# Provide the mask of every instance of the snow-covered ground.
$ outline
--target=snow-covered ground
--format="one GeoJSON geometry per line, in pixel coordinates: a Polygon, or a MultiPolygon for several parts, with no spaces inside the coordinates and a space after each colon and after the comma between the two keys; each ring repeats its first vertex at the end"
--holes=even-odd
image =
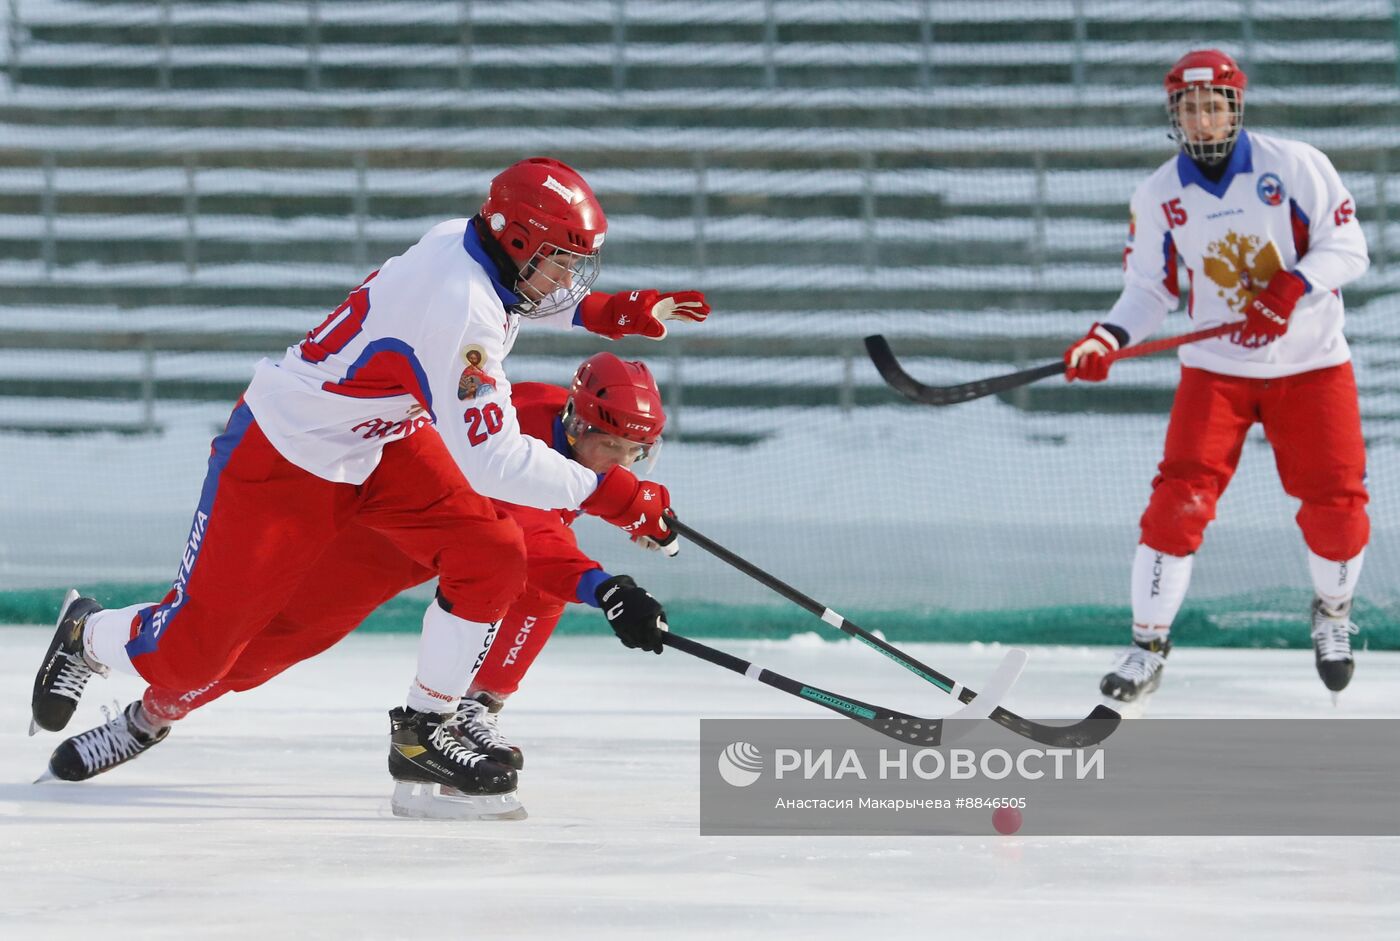
{"type": "MultiPolygon", "coordinates": [[[[185,721],[157,751],[92,783],[31,785],[58,736],[25,737],[30,687],[49,629],[0,628],[0,936],[7,938],[432,938],[1064,938],[1380,938],[1400,921],[1400,840],[1323,838],[701,837],[698,833],[698,718],[818,715],[807,704],[671,651],[659,658],[632,653],[603,638],[560,638],[551,645],[503,716],[504,727],[528,752],[521,792],[531,819],[491,824],[400,820],[389,815],[385,711],[400,701],[412,670],[415,638],[401,635],[360,635],[254,692],[221,700],[185,721]]],[[[1363,653],[1353,686],[1334,710],[1314,674],[1309,651],[1184,650],[1175,652],[1153,716],[1399,717],[1400,654],[1363,653]]],[[[922,714],[949,711],[950,700],[858,645],[803,635],[784,642],[717,642],[739,655],[839,692],[922,714]]],[[[1049,719],[1084,715],[1111,652],[1101,648],[1033,648],[1028,669],[1006,704],[1025,715],[1049,719]]],[[[987,675],[1000,653],[994,646],[910,645],[914,655],[969,683],[987,675]]],[[[72,729],[100,721],[99,703],[128,702],[141,688],[133,680],[94,681],[72,729]]]]}

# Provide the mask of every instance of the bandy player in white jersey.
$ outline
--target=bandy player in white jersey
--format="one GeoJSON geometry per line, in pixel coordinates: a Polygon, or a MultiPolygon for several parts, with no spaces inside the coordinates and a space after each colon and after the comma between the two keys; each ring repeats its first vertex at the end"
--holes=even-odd
{"type": "MultiPolygon", "coordinates": [[[[199,690],[226,675],[241,656],[270,644],[304,659],[329,645],[302,626],[335,610],[352,626],[398,590],[371,598],[337,588],[360,572],[383,573],[383,567],[427,567],[438,575],[438,595],[425,612],[417,673],[404,708],[391,711],[390,770],[406,799],[446,786],[468,796],[469,816],[509,816],[516,812],[516,770],[473,749],[454,720],[456,706],[485,657],[501,617],[526,588],[526,553],[519,526],[490,499],[546,509],[582,509],[673,552],[676,538],[664,523],[670,500],[665,486],[640,480],[622,465],[600,474],[520,431],[503,365],[523,317],[615,337],[633,333],[661,339],[668,320],[704,321],[710,310],[700,292],[590,294],[607,228],[602,208],[582,177],[558,160],[532,157],[499,173],[478,216],[444,222],[374,273],[280,362],[263,361],[211,452],[209,470],[173,588],[163,601],[110,611],[71,591],[33,693],[34,726],[56,731],[67,725],[90,673],[118,669],[169,689],[199,690]]],[[[628,645],[657,648],[665,612],[643,588],[624,586],[604,609],[612,627],[628,645]]],[[[119,717],[112,748],[130,752],[166,734],[159,717],[135,702],[119,717]]]]}
{"type": "Polygon", "coordinates": [[[1132,571],[1133,644],[1100,683],[1103,694],[1120,701],[1133,701],[1157,689],[1171,644],[1170,629],[1187,592],[1195,552],[1236,467],[1247,431],[1256,421],[1264,426],[1285,491],[1302,502],[1296,518],[1304,539],[1315,596],[1309,616],[1317,671],[1332,695],[1346,687],[1353,673],[1350,608],[1369,536],[1364,450],[1357,393],[1346,340],[1341,288],[1368,270],[1368,252],[1352,198],[1325,154],[1306,144],[1243,130],[1246,76],[1232,58],[1217,50],[1198,50],[1183,56],[1166,75],[1167,109],[1180,152],[1140,185],[1132,198],[1123,292],[1108,314],[1065,352],[1068,380],[1103,381],[1109,369],[1104,354],[1149,337],[1178,304],[1178,262],[1185,264],[1190,284],[1189,316],[1200,326],[1238,321],[1237,332],[1180,347],[1181,376],[1132,571]]]}

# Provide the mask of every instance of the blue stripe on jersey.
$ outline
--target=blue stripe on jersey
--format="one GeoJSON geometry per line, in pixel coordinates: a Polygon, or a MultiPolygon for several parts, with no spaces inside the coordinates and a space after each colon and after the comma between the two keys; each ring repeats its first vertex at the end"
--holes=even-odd
{"type": "Polygon", "coordinates": [[[1293,198],[1289,200],[1291,213],[1301,220],[1304,226],[1310,228],[1311,223],[1309,218],[1293,198]]]}
{"type": "Polygon", "coordinates": [[[1223,174],[1218,182],[1212,181],[1203,175],[1196,163],[1184,152],[1178,153],[1177,170],[1179,181],[1183,187],[1194,184],[1217,198],[1223,198],[1234,177],[1239,174],[1253,172],[1252,159],[1252,145],[1247,133],[1242,129],[1229,157],[1223,174]]]}
{"type": "MultiPolygon", "coordinates": [[[[1294,244],[1295,253],[1301,261],[1306,254],[1310,246],[1310,221],[1307,215],[1293,198],[1289,198],[1290,223],[1294,244]]],[[[1304,293],[1310,293],[1312,289],[1311,282],[1299,272],[1295,270],[1291,272],[1304,281],[1306,288],[1304,293]]]]}
{"type": "MultiPolygon", "coordinates": [[[[368,343],[360,354],[347,370],[344,382],[348,383],[354,381],[356,374],[363,368],[377,355],[384,353],[400,355],[409,363],[422,394],[421,400],[432,413],[432,393],[425,371],[420,363],[412,346],[400,339],[391,337],[383,337],[368,343]]],[[[388,392],[384,397],[390,397],[404,393],[398,392],[388,392]]],[[[336,391],[332,388],[326,387],[328,391],[336,391]]],[[[407,390],[411,395],[413,390],[407,390]]]]}
{"type": "Polygon", "coordinates": [[[1170,231],[1164,234],[1162,246],[1163,258],[1163,284],[1172,295],[1179,297],[1179,282],[1176,264],[1176,252],[1172,235],[1170,231]]]}
{"type": "Polygon", "coordinates": [[[241,442],[255,418],[246,404],[240,403],[232,413],[225,431],[213,442],[208,468],[178,573],[172,585],[174,597],[170,602],[147,608],[139,614],[140,624],[137,636],[126,645],[127,654],[132,658],[158,649],[160,639],[184,604],[187,597],[185,591],[204,542],[221,475],[235,449],[241,442]]]}
{"type": "Polygon", "coordinates": [[[468,255],[480,265],[487,274],[498,297],[507,310],[520,304],[522,299],[504,285],[499,268],[490,257],[483,246],[473,223],[469,221],[463,236],[463,245],[468,255]]]}

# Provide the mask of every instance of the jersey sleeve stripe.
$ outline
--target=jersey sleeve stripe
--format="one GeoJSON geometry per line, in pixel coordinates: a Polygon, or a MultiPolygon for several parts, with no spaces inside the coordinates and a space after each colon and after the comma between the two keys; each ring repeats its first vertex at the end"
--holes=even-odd
{"type": "Polygon", "coordinates": [[[407,394],[411,395],[431,413],[432,409],[432,392],[427,376],[412,347],[401,339],[385,337],[375,340],[368,344],[347,371],[345,380],[323,383],[324,391],[356,398],[381,398],[407,394]]]}
{"type": "Polygon", "coordinates": [[[1289,199],[1291,230],[1296,254],[1300,260],[1307,252],[1310,242],[1310,220],[1295,200],[1289,199]]]}

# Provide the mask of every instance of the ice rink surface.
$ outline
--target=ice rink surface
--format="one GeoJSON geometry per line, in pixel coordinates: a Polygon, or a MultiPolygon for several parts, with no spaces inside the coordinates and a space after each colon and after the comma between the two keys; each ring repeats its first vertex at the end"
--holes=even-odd
{"type": "MultiPolygon", "coordinates": [[[[822,715],[802,702],[673,651],[660,658],[627,650],[604,638],[561,638],[552,643],[502,717],[503,729],[527,751],[520,792],[531,819],[493,824],[403,820],[389,815],[386,712],[401,701],[414,666],[415,636],[359,635],[251,693],[227,697],[186,720],[153,752],[91,783],[33,785],[59,735],[26,736],[32,679],[51,629],[0,628],[0,938],[403,938],[891,938],[986,939],[1391,938],[1400,922],[1400,838],[1068,838],[987,837],[701,837],[698,832],[698,719],[822,715]]],[[[1175,650],[1152,716],[1395,717],[1400,714],[1400,653],[1361,653],[1354,683],[1335,710],[1313,672],[1310,651],[1175,650]]],[[[925,715],[951,712],[952,700],[861,646],[808,636],[777,643],[716,642],[740,656],[841,693],[925,715]]],[[[1030,663],[1006,705],[1034,719],[1079,718],[1097,701],[1096,682],[1113,655],[1103,648],[1032,648],[1030,663]]],[[[1000,654],[996,646],[909,645],[916,657],[971,685],[991,671],[1000,654]]],[[[141,685],[122,678],[92,683],[71,731],[100,722],[100,705],[135,699],[141,685]]]]}

